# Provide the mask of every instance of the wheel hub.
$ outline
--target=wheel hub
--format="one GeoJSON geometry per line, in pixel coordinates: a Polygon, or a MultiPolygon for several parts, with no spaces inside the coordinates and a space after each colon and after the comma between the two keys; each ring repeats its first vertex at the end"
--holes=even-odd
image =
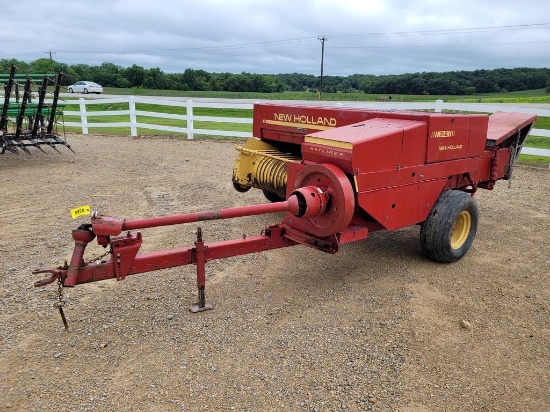
{"type": "Polygon", "coordinates": [[[462,211],[457,217],[454,224],[451,234],[451,245],[453,249],[458,249],[463,246],[467,239],[469,233],[471,229],[471,217],[469,211],[462,211]]]}

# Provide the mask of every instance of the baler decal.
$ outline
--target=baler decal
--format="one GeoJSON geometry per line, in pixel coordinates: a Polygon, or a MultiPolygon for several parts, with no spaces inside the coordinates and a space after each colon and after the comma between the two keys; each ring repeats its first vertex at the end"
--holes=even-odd
{"type": "Polygon", "coordinates": [[[264,119],[264,123],[274,125],[296,127],[302,127],[306,126],[310,129],[321,130],[327,130],[337,126],[337,119],[333,117],[316,116],[282,113],[274,113],[274,120],[270,120],[264,119]]]}
{"type": "Polygon", "coordinates": [[[433,131],[431,135],[432,138],[447,138],[454,137],[455,135],[455,131],[453,130],[440,130],[438,131],[433,131]]]}
{"type": "Polygon", "coordinates": [[[463,145],[459,144],[461,145],[453,145],[443,146],[439,146],[439,150],[441,151],[452,150],[459,150],[463,148],[463,145]]]}

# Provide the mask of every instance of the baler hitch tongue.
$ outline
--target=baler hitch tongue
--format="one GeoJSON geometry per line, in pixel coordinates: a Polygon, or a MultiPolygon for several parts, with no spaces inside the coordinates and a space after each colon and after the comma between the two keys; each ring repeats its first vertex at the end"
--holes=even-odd
{"type": "Polygon", "coordinates": [[[56,281],[60,278],[63,280],[66,276],[66,272],[68,268],[66,264],[65,267],[59,267],[55,269],[47,268],[33,270],[32,273],[33,274],[51,273],[50,277],[35,281],[34,283],[34,287],[43,287],[56,281]]]}
{"type": "Polygon", "coordinates": [[[199,312],[213,308],[205,299],[205,264],[210,259],[234,256],[293,245],[298,243],[285,237],[285,227],[281,224],[265,228],[269,234],[229,241],[216,242],[208,246],[203,241],[201,227],[197,231],[197,236],[194,246],[181,249],[138,255],[142,240],[141,232],[131,233],[141,229],[209,220],[224,219],[280,212],[287,212],[302,219],[309,219],[325,214],[330,195],[323,187],[305,186],[296,189],[286,201],[229,208],[219,210],[133,220],[128,220],[92,212],[91,224],[85,224],[72,231],[74,247],[70,263],[56,268],[45,268],[34,270],[33,274],[50,274],[50,276],[35,282],[34,287],[42,287],[55,282],[58,284],[58,299],[53,306],[59,310],[66,329],[68,325],[63,312],[64,303],[62,292],[63,286],[72,287],[78,284],[110,279],[124,280],[127,275],[145,272],[158,269],[192,264],[196,264],[198,296],[198,302],[190,307],[191,312],[199,312]],[[84,255],[87,245],[97,238],[97,243],[109,249],[106,253],[112,255],[109,261],[84,263],[84,255]]]}

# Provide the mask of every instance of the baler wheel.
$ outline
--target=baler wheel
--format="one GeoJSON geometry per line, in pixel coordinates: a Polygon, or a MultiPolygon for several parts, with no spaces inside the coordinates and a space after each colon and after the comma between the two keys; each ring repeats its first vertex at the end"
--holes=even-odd
{"type": "Polygon", "coordinates": [[[422,226],[420,236],[420,241],[423,252],[432,260],[443,263],[452,263],[463,257],[468,251],[474,239],[477,230],[478,218],[477,204],[470,194],[456,190],[442,192],[422,226]]]}

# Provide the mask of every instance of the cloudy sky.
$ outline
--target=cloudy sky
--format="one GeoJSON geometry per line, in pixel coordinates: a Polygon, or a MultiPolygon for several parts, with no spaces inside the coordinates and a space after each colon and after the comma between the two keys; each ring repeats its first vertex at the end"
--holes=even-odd
{"type": "Polygon", "coordinates": [[[126,67],[136,64],[147,68],[158,67],[167,72],[182,72],[188,68],[217,72],[286,73],[298,72],[318,75],[320,71],[322,38],[324,38],[324,75],[372,74],[376,75],[409,73],[427,71],[445,71],[524,67],[550,67],[550,0],[542,0],[235,0],[199,0],[193,1],[157,0],[22,0],[2,2],[1,13],[0,57],[29,61],[50,56],[62,63],[95,65],[110,62],[126,67]]]}

